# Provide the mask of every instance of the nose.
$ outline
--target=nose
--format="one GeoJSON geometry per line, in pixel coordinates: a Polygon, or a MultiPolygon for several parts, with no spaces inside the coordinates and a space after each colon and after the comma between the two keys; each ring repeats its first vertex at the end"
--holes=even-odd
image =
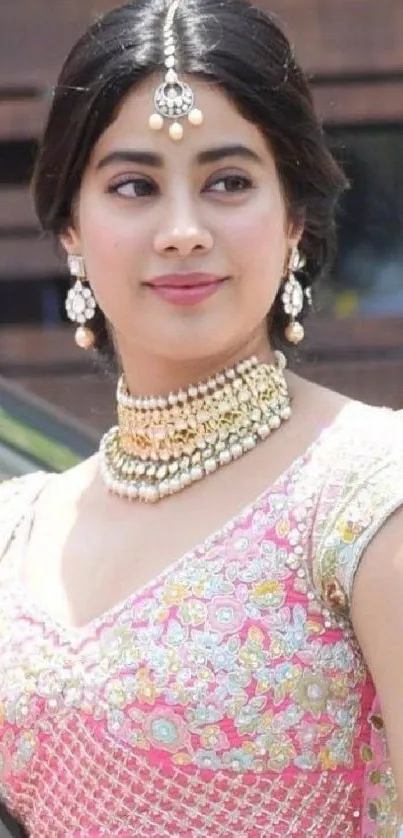
{"type": "Polygon", "coordinates": [[[176,208],[170,208],[163,224],[155,235],[154,244],[155,251],[161,255],[169,255],[185,257],[194,253],[198,254],[208,252],[213,248],[213,237],[211,232],[195,217],[195,213],[190,211],[182,201],[182,205],[176,208]]]}

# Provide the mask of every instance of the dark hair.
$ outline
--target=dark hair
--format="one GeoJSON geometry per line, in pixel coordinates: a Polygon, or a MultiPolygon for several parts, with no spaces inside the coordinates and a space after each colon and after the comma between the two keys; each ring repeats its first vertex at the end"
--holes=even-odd
{"type": "MultiPolygon", "coordinates": [[[[347,182],[327,147],[322,129],[315,114],[308,84],[294,57],[291,46],[272,16],[244,0],[187,0],[180,5],[175,20],[178,34],[180,73],[211,80],[223,89],[242,115],[255,124],[270,141],[291,216],[305,223],[301,249],[306,258],[306,267],[300,278],[304,287],[310,286],[324,274],[333,258],[335,247],[335,207],[347,182]]],[[[33,187],[36,210],[43,229],[58,237],[71,222],[73,204],[92,149],[100,136],[113,120],[126,93],[150,75],[163,71],[163,25],[169,4],[166,0],[133,0],[98,19],[75,45],[65,63],[57,84],[34,175],[33,187]]],[[[269,318],[270,337],[275,340],[282,336],[286,322],[279,294],[269,318]]],[[[108,331],[102,314],[97,320],[97,348],[102,352],[108,349],[108,331]]]]}

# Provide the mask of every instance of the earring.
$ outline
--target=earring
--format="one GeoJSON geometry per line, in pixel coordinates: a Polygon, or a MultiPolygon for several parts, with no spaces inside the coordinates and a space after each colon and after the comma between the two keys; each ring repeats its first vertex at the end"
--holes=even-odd
{"type": "Polygon", "coordinates": [[[75,333],[75,343],[81,348],[86,350],[92,348],[95,342],[95,335],[92,329],[85,325],[90,320],[94,317],[96,308],[96,302],[91,290],[89,287],[84,285],[86,278],[85,264],[83,257],[74,255],[68,255],[68,265],[71,275],[77,279],[68,293],[65,306],[68,317],[73,322],[80,324],[75,333]]]}
{"type": "MultiPolygon", "coordinates": [[[[288,275],[283,288],[282,297],[281,297],[285,313],[290,317],[290,321],[285,330],[286,339],[290,342],[296,344],[300,343],[304,339],[305,333],[303,325],[297,321],[297,318],[302,311],[304,306],[304,291],[301,284],[295,275],[297,271],[302,270],[305,265],[305,259],[300,253],[298,247],[295,247],[291,255],[288,270],[288,275]]],[[[307,289],[306,296],[309,302],[310,298],[310,289],[307,289]]]]}

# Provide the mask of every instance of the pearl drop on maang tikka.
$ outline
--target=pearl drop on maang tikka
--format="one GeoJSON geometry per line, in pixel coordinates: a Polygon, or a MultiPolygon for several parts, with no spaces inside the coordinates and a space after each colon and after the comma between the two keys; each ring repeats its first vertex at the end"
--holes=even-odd
{"type": "Polygon", "coordinates": [[[159,85],[154,95],[155,113],[149,118],[149,126],[152,130],[159,131],[163,129],[166,119],[173,120],[168,132],[172,140],[178,141],[182,139],[184,134],[183,125],[177,120],[187,117],[189,123],[194,126],[199,126],[203,123],[204,117],[202,111],[194,106],[194,93],[190,85],[179,79],[176,70],[176,60],[175,37],[173,31],[173,25],[174,17],[179,5],[179,0],[173,0],[169,9],[164,27],[164,63],[167,72],[163,83],[159,85]]]}

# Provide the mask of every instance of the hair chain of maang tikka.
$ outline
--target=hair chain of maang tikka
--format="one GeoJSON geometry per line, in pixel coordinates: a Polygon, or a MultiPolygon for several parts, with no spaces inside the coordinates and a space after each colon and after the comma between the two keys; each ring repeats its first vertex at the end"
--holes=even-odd
{"type": "Polygon", "coordinates": [[[177,72],[176,40],[174,30],[174,19],[181,0],[173,0],[169,8],[164,26],[164,61],[166,72],[164,82],[158,86],[154,96],[155,113],[150,117],[149,124],[151,129],[158,131],[162,130],[166,119],[173,121],[169,128],[169,136],[175,141],[182,140],[184,133],[183,125],[178,121],[186,117],[192,126],[200,126],[203,122],[204,117],[202,111],[194,106],[194,92],[189,84],[179,79],[177,72]]]}

